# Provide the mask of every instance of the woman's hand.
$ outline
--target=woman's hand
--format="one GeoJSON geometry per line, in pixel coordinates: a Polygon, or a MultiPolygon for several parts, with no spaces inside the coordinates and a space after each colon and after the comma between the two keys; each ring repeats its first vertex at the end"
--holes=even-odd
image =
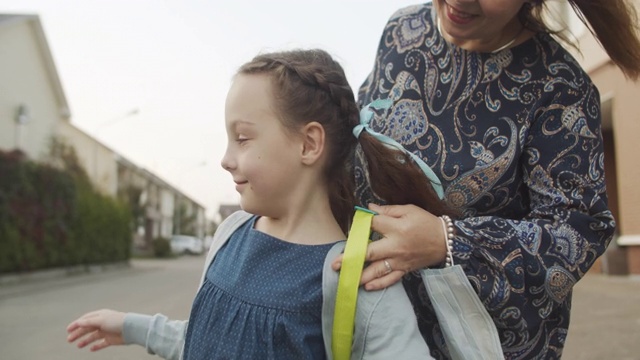
{"type": "MultiPolygon", "coordinates": [[[[444,262],[446,255],[445,237],[442,226],[442,220],[428,212],[414,205],[400,205],[380,206],[373,204],[369,204],[369,209],[375,211],[380,215],[373,216],[372,229],[382,235],[381,239],[370,243],[367,249],[366,261],[370,263],[363,271],[361,281],[366,290],[377,290],[385,288],[399,281],[405,273],[444,262]]],[[[337,271],[341,268],[342,255],[333,261],[332,268],[337,271]]]]}
{"type": "Polygon", "coordinates": [[[89,344],[93,344],[90,349],[92,351],[97,351],[113,345],[120,345],[124,344],[122,335],[125,313],[104,309],[90,312],[82,316],[68,325],[67,330],[68,334],[67,341],[72,342],[81,339],[77,344],[78,348],[83,348],[89,344]]]}

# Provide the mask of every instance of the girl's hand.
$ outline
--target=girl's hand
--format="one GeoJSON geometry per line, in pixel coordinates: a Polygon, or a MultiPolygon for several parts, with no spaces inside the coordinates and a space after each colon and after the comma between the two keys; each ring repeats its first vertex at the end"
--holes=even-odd
{"type": "MultiPolygon", "coordinates": [[[[446,255],[445,235],[443,231],[441,219],[414,205],[400,205],[380,206],[373,204],[369,204],[369,209],[375,211],[380,215],[373,216],[372,229],[381,234],[382,238],[369,244],[365,260],[370,263],[363,271],[361,281],[366,290],[377,290],[385,288],[401,280],[404,274],[408,272],[439,264],[444,262],[446,255]]],[[[341,268],[342,255],[333,261],[332,268],[337,271],[341,268]]]]}
{"type": "Polygon", "coordinates": [[[68,334],[67,341],[71,343],[79,339],[77,344],[78,348],[83,348],[91,343],[90,351],[97,351],[113,345],[121,345],[124,343],[122,335],[125,313],[104,309],[85,314],[68,325],[67,330],[68,334]]]}

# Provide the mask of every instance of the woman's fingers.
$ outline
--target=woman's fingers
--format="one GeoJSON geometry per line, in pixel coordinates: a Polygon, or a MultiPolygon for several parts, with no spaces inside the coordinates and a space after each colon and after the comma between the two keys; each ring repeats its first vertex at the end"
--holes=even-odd
{"type": "Polygon", "coordinates": [[[400,268],[406,271],[410,271],[439,264],[443,262],[446,255],[446,248],[442,224],[442,220],[430,213],[414,205],[379,206],[371,204],[370,208],[381,214],[373,217],[372,229],[382,234],[383,240],[372,243],[369,247],[384,240],[388,240],[392,248],[386,247],[373,250],[366,259],[369,261],[375,261],[391,257],[401,264],[400,268]]]}
{"type": "MultiPolygon", "coordinates": [[[[387,261],[391,270],[385,265],[384,260],[373,262],[363,269],[363,271],[360,284],[365,286],[365,290],[378,290],[389,286],[401,280],[402,276],[406,273],[406,270],[400,268],[396,269],[392,264],[394,259],[388,258],[387,261]]],[[[339,272],[342,259],[342,254],[332,262],[332,269],[339,272]]]]}
{"type": "Polygon", "coordinates": [[[339,271],[341,267],[342,264],[343,254],[341,254],[335,259],[334,259],[331,265],[332,269],[335,271],[339,271]]]}
{"type": "MultiPolygon", "coordinates": [[[[367,205],[370,210],[374,211],[380,215],[382,215],[394,218],[399,218],[403,216],[408,212],[407,205],[385,205],[383,206],[371,203],[367,205]]],[[[374,218],[375,220],[375,215],[374,218]]]]}
{"type": "MultiPolygon", "coordinates": [[[[368,245],[365,260],[369,265],[363,270],[361,281],[367,290],[377,290],[392,285],[400,280],[405,273],[440,263],[446,254],[446,248],[444,244],[440,219],[420,208],[412,205],[399,205],[381,206],[370,204],[369,209],[377,212],[372,221],[372,229],[383,236],[382,238],[368,245]]],[[[332,269],[338,271],[341,267],[343,259],[341,254],[332,263],[332,269]]]]}
{"type": "Polygon", "coordinates": [[[406,267],[407,263],[403,261],[398,251],[397,244],[390,239],[383,238],[368,245],[366,260],[370,263],[363,271],[361,278],[361,282],[365,287],[366,290],[378,290],[389,286],[399,281],[406,272],[410,270],[406,267]]]}
{"type": "Polygon", "coordinates": [[[367,291],[373,291],[383,289],[396,283],[401,280],[405,272],[401,270],[392,270],[389,272],[383,261],[379,261],[371,264],[363,271],[361,282],[367,291]],[[373,274],[375,275],[368,275],[373,274]]]}
{"type": "MultiPolygon", "coordinates": [[[[372,242],[367,246],[367,251],[365,257],[365,262],[371,262],[384,259],[392,253],[394,253],[394,248],[392,245],[388,245],[390,241],[388,239],[382,238],[382,239],[372,242]]],[[[343,254],[341,254],[333,260],[331,266],[334,271],[339,271],[343,260],[343,254]]],[[[377,215],[374,219],[378,217],[377,215]]]]}

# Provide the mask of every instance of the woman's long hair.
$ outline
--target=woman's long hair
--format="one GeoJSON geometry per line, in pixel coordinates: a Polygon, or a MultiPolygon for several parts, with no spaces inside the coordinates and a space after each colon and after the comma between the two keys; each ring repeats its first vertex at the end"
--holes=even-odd
{"type": "MultiPolygon", "coordinates": [[[[575,13],[602,46],[610,58],[622,71],[629,78],[637,81],[640,76],[640,26],[636,9],[631,0],[568,0],[575,13]]],[[[524,5],[519,14],[520,19],[526,28],[536,32],[545,31],[553,33],[565,42],[571,44],[567,36],[560,32],[551,31],[542,18],[546,0],[535,0],[524,5]]]]}

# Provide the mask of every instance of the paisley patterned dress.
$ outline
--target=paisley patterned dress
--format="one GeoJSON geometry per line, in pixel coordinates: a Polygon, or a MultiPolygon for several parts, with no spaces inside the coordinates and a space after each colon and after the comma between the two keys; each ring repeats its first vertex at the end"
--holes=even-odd
{"type": "MultiPolygon", "coordinates": [[[[604,251],[613,235],[615,224],[606,199],[599,94],[589,78],[571,55],[546,33],[539,33],[521,45],[494,54],[470,52],[446,42],[434,25],[435,13],[430,3],[401,9],[393,15],[384,29],[372,72],[359,91],[360,106],[377,99],[391,98],[395,103],[389,110],[379,111],[371,124],[372,128],[395,139],[430,165],[443,182],[446,200],[464,213],[462,220],[455,221],[454,261],[461,266],[498,327],[506,359],[553,359],[561,356],[568,331],[572,288],[604,251]]],[[[435,358],[444,359],[449,355],[420,277],[410,273],[403,281],[415,308],[421,330],[435,358]]],[[[366,171],[360,159],[356,166],[359,200],[364,203],[376,199],[366,185],[366,171]]]]}

